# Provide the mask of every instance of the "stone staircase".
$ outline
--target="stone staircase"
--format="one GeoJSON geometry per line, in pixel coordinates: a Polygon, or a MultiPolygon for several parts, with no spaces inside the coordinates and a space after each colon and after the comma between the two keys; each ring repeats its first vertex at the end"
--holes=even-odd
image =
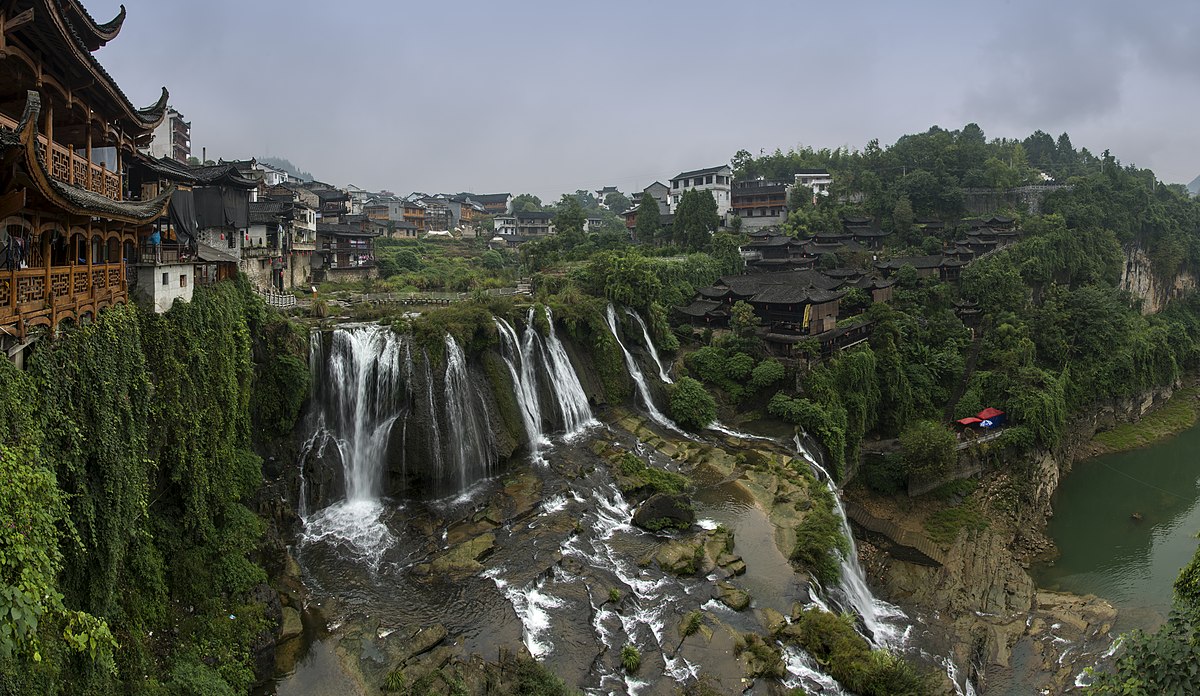
{"type": "Polygon", "coordinates": [[[939,567],[945,565],[946,556],[935,544],[923,535],[902,529],[893,522],[875,517],[860,505],[846,501],[846,512],[849,519],[871,536],[882,538],[892,556],[901,560],[926,566],[939,567]]]}

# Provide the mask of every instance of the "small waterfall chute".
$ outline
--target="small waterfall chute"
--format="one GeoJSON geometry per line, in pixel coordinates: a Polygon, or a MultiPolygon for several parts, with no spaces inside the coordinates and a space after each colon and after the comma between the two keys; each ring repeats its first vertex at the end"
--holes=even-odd
{"type": "MultiPolygon", "coordinates": [[[[550,376],[551,386],[563,419],[564,428],[569,438],[599,423],[593,416],[584,390],[566,352],[565,348],[556,333],[552,312],[547,306],[545,312],[548,328],[545,343],[545,363],[550,376]]],[[[540,342],[533,327],[533,311],[531,307],[528,317],[526,336],[531,353],[533,342],[540,342]]]]}
{"type": "Polygon", "coordinates": [[[492,457],[486,411],[480,401],[480,396],[470,381],[465,356],[459,343],[448,333],[445,338],[446,360],[444,399],[446,423],[455,430],[455,436],[447,441],[448,459],[452,468],[447,473],[456,486],[456,490],[463,491],[477,481],[490,476],[492,467],[492,457]]]}
{"type": "Polygon", "coordinates": [[[642,332],[644,343],[654,363],[658,370],[661,381],[668,384],[673,384],[673,380],[669,375],[660,358],[647,326],[645,322],[639,313],[631,309],[626,309],[627,314],[633,318],[639,326],[642,332]]]}
{"type": "Polygon", "coordinates": [[[838,490],[832,478],[819,461],[804,445],[798,434],[794,441],[797,450],[820,475],[833,497],[838,518],[849,546],[849,554],[842,555],[840,589],[850,607],[860,616],[868,633],[868,639],[879,647],[892,648],[902,645],[905,632],[895,624],[908,618],[899,607],[876,598],[867,584],[864,572],[859,562],[855,540],[838,490]]]}
{"type": "Polygon", "coordinates": [[[621,340],[614,307],[610,303],[606,309],[606,320],[612,334],[623,354],[627,369],[634,382],[639,395],[650,418],[663,427],[682,433],[680,428],[657,408],[650,393],[645,377],[636,361],[621,340]]]}
{"type": "Polygon", "coordinates": [[[514,392],[528,438],[532,458],[536,461],[541,461],[540,449],[542,445],[548,444],[548,440],[542,432],[542,419],[538,393],[537,377],[530,350],[520,341],[514,328],[504,318],[496,317],[495,322],[501,338],[501,356],[509,370],[513,383],[514,392]]]}

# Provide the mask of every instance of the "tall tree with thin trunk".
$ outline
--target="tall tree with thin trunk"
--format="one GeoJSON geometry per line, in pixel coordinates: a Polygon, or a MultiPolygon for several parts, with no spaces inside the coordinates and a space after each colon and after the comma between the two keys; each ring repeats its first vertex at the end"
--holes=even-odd
{"type": "Polygon", "coordinates": [[[661,222],[659,205],[657,199],[647,193],[643,193],[638,206],[634,233],[637,242],[647,244],[655,243],[660,231],[661,222]]]}

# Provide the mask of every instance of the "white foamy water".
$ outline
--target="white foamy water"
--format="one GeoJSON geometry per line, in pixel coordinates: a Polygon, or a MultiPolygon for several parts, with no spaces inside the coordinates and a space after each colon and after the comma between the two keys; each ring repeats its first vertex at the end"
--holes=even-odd
{"type": "Polygon", "coordinates": [[[302,539],[304,543],[325,542],[344,546],[355,556],[377,568],[385,552],[394,545],[396,540],[382,520],[384,506],[379,500],[356,500],[340,502],[322,509],[305,520],[304,530],[302,539]]]}
{"type": "Polygon", "coordinates": [[[501,578],[502,568],[495,568],[484,572],[483,577],[490,578],[509,601],[522,624],[522,638],[530,654],[536,659],[540,659],[553,652],[554,646],[547,636],[551,626],[552,610],[563,606],[563,601],[543,591],[546,578],[537,579],[523,588],[515,588],[501,578]]]}
{"type": "Polygon", "coordinates": [[[664,367],[649,332],[646,324],[639,313],[630,309],[626,309],[627,313],[636,321],[642,331],[644,343],[658,371],[661,381],[669,384],[674,383],[664,367]]]}

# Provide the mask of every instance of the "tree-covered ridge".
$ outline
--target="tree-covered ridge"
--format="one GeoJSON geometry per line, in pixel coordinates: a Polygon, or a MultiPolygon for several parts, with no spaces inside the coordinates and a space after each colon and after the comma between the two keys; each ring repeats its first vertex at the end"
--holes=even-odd
{"type": "Polygon", "coordinates": [[[0,613],[10,619],[0,631],[0,694],[62,693],[217,694],[246,692],[253,681],[249,647],[268,627],[261,603],[250,600],[249,591],[267,578],[253,558],[264,524],[246,505],[261,483],[260,460],[251,450],[251,423],[257,421],[273,431],[290,430],[307,389],[308,371],[296,355],[274,351],[305,346],[286,337],[293,331],[283,319],[266,314],[261,302],[245,284],[224,283],[197,290],[192,302],[178,304],[165,315],[148,315],[131,306],[108,309],[93,324],[68,330],[60,339],[38,346],[25,373],[1,360],[0,412],[6,425],[0,435],[0,468],[21,485],[0,487],[0,508],[28,524],[16,535],[0,533],[0,559],[23,559],[18,577],[0,560],[0,613]],[[266,404],[272,409],[255,413],[251,404],[266,404]]]}

